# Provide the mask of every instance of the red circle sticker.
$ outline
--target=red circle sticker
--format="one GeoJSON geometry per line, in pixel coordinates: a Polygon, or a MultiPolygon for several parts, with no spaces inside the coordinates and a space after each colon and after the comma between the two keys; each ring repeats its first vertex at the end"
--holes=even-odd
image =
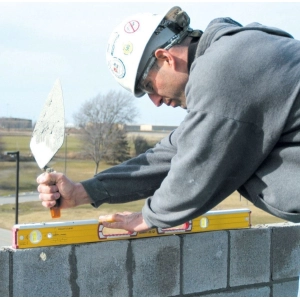
{"type": "Polygon", "coordinates": [[[129,21],[129,22],[125,24],[124,29],[125,32],[128,33],[132,33],[136,32],[139,28],[140,25],[138,21],[134,20],[133,20],[129,21]]]}

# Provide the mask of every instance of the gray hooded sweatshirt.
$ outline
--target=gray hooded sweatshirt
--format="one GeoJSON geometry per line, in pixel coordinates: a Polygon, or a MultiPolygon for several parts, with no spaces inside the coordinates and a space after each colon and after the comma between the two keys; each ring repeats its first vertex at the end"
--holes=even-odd
{"type": "Polygon", "coordinates": [[[300,42],[284,31],[254,23],[244,27],[229,18],[220,18],[212,21],[204,32],[197,47],[195,59],[191,67],[189,79],[186,87],[187,115],[178,128],[147,152],[98,174],[93,178],[82,182],[95,207],[105,203],[122,203],[147,198],[142,210],[143,218],[149,227],[169,227],[181,224],[205,213],[237,190],[256,206],[278,217],[300,223],[300,42]]]}

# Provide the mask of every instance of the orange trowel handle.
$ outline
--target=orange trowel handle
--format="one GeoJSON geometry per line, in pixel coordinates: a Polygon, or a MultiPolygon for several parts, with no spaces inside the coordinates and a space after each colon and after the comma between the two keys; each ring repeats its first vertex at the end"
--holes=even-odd
{"type": "MultiPolygon", "coordinates": [[[[60,211],[60,207],[59,209],[58,204],[57,202],[55,206],[50,208],[51,217],[54,218],[60,218],[61,214],[60,211]]],[[[59,201],[58,199],[57,201],[59,201]]]]}
{"type": "MultiPolygon", "coordinates": [[[[50,208],[51,217],[54,218],[60,218],[61,215],[59,206],[60,204],[60,200],[59,198],[56,202],[56,205],[50,208]]],[[[46,168],[46,172],[50,173],[51,172],[55,172],[54,169],[50,168],[46,168]]]]}

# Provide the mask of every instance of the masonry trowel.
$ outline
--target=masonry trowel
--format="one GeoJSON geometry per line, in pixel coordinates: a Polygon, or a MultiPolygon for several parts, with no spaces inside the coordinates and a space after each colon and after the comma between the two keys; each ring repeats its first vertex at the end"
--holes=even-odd
{"type": "MultiPolygon", "coordinates": [[[[30,142],[30,148],[39,168],[47,172],[54,172],[53,169],[48,167],[47,165],[60,148],[64,142],[65,130],[64,109],[62,89],[59,79],[57,79],[48,97],[40,115],[36,123],[30,142]]],[[[50,209],[52,218],[59,218],[60,216],[59,200],[57,200],[56,205],[50,209]]]]}

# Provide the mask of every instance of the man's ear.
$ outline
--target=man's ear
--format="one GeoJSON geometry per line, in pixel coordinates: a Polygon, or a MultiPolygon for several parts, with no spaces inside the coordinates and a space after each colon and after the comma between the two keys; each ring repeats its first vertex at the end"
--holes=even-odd
{"type": "Polygon", "coordinates": [[[174,58],[172,54],[167,50],[163,49],[157,49],[155,52],[155,56],[157,60],[161,60],[162,62],[162,60],[169,64],[169,65],[173,65],[174,63],[174,58]]]}

